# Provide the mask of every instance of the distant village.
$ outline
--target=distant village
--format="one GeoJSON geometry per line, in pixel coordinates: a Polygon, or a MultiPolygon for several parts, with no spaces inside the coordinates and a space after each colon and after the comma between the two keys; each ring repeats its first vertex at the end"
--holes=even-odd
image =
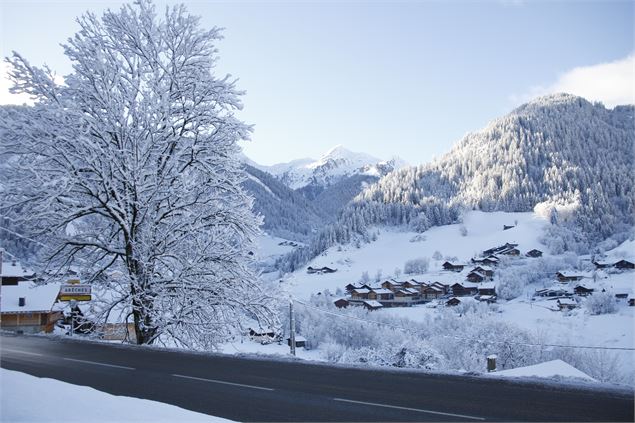
{"type": "MultiPolygon", "coordinates": [[[[402,281],[391,279],[386,280],[377,286],[369,284],[349,284],[345,286],[346,296],[333,301],[336,307],[361,306],[369,310],[376,310],[389,307],[409,307],[414,305],[434,302],[438,305],[457,306],[467,299],[494,304],[497,300],[496,285],[493,281],[496,267],[500,262],[500,256],[517,257],[521,255],[518,244],[506,243],[506,244],[483,251],[480,257],[471,259],[471,264],[455,263],[447,261],[442,264],[443,271],[459,273],[464,273],[465,268],[469,269],[463,281],[450,284],[438,282],[420,281],[413,279],[402,281]]],[[[595,291],[581,283],[571,288],[562,285],[581,281],[586,278],[593,278],[587,273],[561,271],[553,275],[555,281],[561,286],[537,290],[533,297],[554,300],[555,310],[570,310],[579,306],[576,297],[586,297],[595,291]]],[[[592,261],[597,269],[610,269],[630,270],[635,269],[635,264],[627,260],[620,260],[612,263],[592,261]]],[[[635,298],[629,297],[628,293],[615,293],[617,300],[626,300],[630,306],[635,306],[635,298]]],[[[542,251],[533,248],[525,253],[526,258],[537,258],[543,255],[542,251]]],[[[316,269],[309,267],[307,273],[334,273],[337,269],[324,268],[316,269]]]]}

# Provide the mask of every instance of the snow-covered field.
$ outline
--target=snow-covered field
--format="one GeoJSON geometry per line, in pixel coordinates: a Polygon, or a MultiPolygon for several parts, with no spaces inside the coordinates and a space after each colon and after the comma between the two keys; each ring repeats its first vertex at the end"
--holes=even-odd
{"type": "MultiPolygon", "coordinates": [[[[451,284],[464,281],[467,274],[474,266],[468,266],[460,273],[444,271],[441,266],[445,260],[468,265],[471,258],[479,256],[482,251],[508,243],[517,244],[522,256],[507,259],[506,269],[513,271],[514,267],[529,264],[535,259],[524,257],[525,253],[532,249],[543,250],[545,259],[552,259],[566,267],[568,263],[576,262],[578,267],[587,267],[587,271],[580,271],[588,277],[578,282],[558,283],[553,272],[549,272],[542,282],[526,286],[522,295],[508,301],[499,298],[498,303],[492,306],[493,316],[528,331],[543,344],[614,347],[631,348],[635,346],[635,307],[629,307],[626,299],[618,300],[615,313],[592,315],[585,306],[586,298],[577,298],[580,308],[564,312],[559,310],[555,299],[532,298],[532,294],[538,289],[549,287],[563,288],[572,291],[576,285],[583,285],[598,292],[604,289],[612,294],[623,293],[633,298],[635,290],[635,271],[594,271],[589,257],[551,256],[539,241],[548,222],[534,213],[487,213],[473,210],[465,215],[462,224],[435,227],[421,234],[393,229],[380,228],[377,240],[357,248],[352,245],[331,248],[305,266],[337,268],[337,272],[328,274],[307,274],[304,267],[284,277],[284,287],[293,297],[304,301],[327,290],[332,294],[343,295],[344,287],[350,283],[357,284],[364,271],[370,276],[369,285],[376,285],[392,277],[401,282],[413,278],[419,281],[451,284]],[[421,257],[429,258],[429,270],[423,274],[413,275],[402,274],[405,261],[421,257]],[[503,225],[515,225],[513,229],[503,230],[503,225]]],[[[418,305],[404,308],[388,308],[375,312],[383,316],[390,315],[423,323],[437,315],[443,306],[418,305]]],[[[606,253],[602,260],[614,261],[624,258],[635,259],[635,241],[628,241],[606,253]]],[[[625,370],[632,372],[635,367],[633,351],[616,351],[625,370]]],[[[496,273],[493,282],[498,283],[496,273]]]]}
{"type": "Polygon", "coordinates": [[[362,245],[359,249],[352,245],[332,247],[320,256],[311,261],[307,266],[319,267],[326,266],[339,269],[335,274],[308,274],[301,269],[286,277],[288,290],[297,298],[306,299],[311,295],[327,289],[332,293],[350,283],[356,283],[363,272],[368,272],[372,282],[380,269],[382,274],[382,280],[393,276],[396,268],[403,270],[404,263],[408,260],[423,257],[430,258],[430,271],[424,275],[402,275],[397,279],[404,280],[413,277],[418,280],[430,280],[451,283],[463,281],[465,275],[462,277],[453,272],[445,272],[441,270],[442,263],[449,258],[464,264],[486,249],[507,243],[518,243],[522,254],[532,249],[545,249],[538,240],[548,222],[532,213],[507,213],[501,212],[487,213],[474,211],[465,215],[463,224],[450,225],[432,228],[422,234],[385,228],[378,229],[380,233],[377,241],[362,245]],[[437,250],[444,258],[434,261],[432,257],[437,250]],[[503,224],[513,225],[518,222],[515,228],[503,231],[503,224]],[[461,236],[461,225],[467,229],[467,236],[461,236]]]}
{"type": "Polygon", "coordinates": [[[19,372],[0,369],[0,385],[2,389],[0,415],[2,422],[42,423],[47,422],[87,422],[87,413],[90,413],[90,421],[107,423],[122,422],[214,422],[219,423],[232,421],[195,412],[171,405],[153,401],[129,397],[111,395],[88,387],[75,385],[48,378],[40,378],[19,372]]]}

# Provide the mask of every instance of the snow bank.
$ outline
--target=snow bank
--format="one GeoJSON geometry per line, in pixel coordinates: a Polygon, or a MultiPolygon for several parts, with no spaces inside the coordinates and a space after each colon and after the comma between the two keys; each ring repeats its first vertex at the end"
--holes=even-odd
{"type": "Polygon", "coordinates": [[[153,401],[108,394],[89,387],[74,385],[49,378],[39,378],[19,372],[0,369],[0,385],[2,389],[0,413],[0,420],[4,422],[83,422],[89,420],[93,422],[131,422],[136,421],[153,422],[231,422],[229,420],[183,409],[175,406],[153,401]],[[84,404],[88,408],[83,412],[74,412],[69,409],[69,397],[74,404],[84,404]],[[87,420],[86,410],[91,413],[87,420]]]}
{"type": "Polygon", "coordinates": [[[514,377],[531,377],[550,378],[559,377],[585,379],[591,381],[596,381],[596,380],[560,359],[550,361],[530,366],[522,367],[500,371],[494,373],[495,376],[514,377]]]}

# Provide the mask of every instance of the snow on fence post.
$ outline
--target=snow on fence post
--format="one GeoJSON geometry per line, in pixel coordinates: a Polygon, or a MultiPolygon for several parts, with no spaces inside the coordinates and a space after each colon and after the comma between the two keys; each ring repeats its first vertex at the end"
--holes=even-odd
{"type": "Polygon", "coordinates": [[[492,372],[496,371],[496,362],[497,356],[496,354],[492,354],[487,356],[487,370],[488,372],[492,372]]]}

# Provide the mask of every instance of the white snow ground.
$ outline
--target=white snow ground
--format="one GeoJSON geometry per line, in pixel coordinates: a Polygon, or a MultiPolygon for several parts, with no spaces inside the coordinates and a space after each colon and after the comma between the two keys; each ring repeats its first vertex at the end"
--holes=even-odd
{"type": "Polygon", "coordinates": [[[211,423],[232,422],[230,420],[191,411],[175,406],[153,401],[123,396],[117,396],[102,392],[89,387],[74,385],[49,378],[39,378],[23,373],[0,368],[0,385],[2,389],[0,413],[0,421],[13,423],[20,422],[38,423],[55,422],[87,422],[87,411],[90,415],[90,421],[98,423],[151,422],[177,422],[181,423],[196,422],[207,422],[211,423]]]}
{"type": "Polygon", "coordinates": [[[596,380],[562,360],[554,360],[550,361],[530,366],[516,368],[507,370],[499,371],[492,373],[493,376],[514,377],[529,377],[552,378],[571,378],[582,379],[592,381],[596,380]]]}

